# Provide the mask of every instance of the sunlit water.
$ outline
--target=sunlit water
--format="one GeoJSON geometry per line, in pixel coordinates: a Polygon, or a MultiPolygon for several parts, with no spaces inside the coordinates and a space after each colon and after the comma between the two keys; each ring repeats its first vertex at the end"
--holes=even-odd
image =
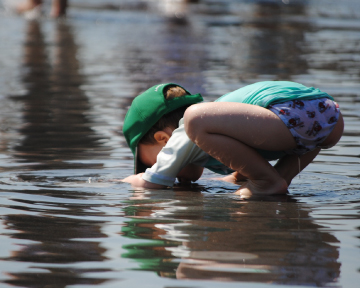
{"type": "Polygon", "coordinates": [[[67,20],[55,21],[44,16],[38,21],[29,21],[0,9],[0,192],[0,242],[0,287],[184,287],[263,287],[272,285],[335,287],[359,287],[360,279],[359,229],[360,194],[360,4],[357,0],[269,1],[199,1],[189,4],[174,1],[168,8],[160,9],[157,1],[90,1],[72,0],[67,20]],[[121,133],[122,122],[128,106],[137,94],[152,85],[168,81],[180,83],[194,93],[201,92],[207,101],[247,84],[263,80],[291,80],[318,87],[335,97],[341,107],[346,123],[344,136],[336,147],[322,152],[311,165],[294,180],[288,196],[242,201],[233,195],[236,186],[209,179],[215,175],[207,171],[203,178],[191,187],[177,187],[173,190],[135,191],[128,184],[112,181],[132,174],[133,159],[121,133]]]}

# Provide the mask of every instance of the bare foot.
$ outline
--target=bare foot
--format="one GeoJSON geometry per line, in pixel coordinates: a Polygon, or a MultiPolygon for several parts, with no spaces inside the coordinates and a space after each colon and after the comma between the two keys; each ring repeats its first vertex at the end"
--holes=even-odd
{"type": "Polygon", "coordinates": [[[281,178],[275,181],[257,180],[249,180],[240,187],[234,194],[239,195],[243,198],[248,198],[253,195],[261,196],[265,196],[279,194],[285,194],[289,191],[287,191],[288,186],[285,180],[281,178]]]}

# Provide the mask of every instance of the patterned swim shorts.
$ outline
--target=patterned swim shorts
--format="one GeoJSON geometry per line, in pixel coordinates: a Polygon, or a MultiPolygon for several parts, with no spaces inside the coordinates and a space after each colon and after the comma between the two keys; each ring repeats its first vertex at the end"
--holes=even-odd
{"type": "Polygon", "coordinates": [[[317,148],[327,137],[331,132],[337,123],[339,116],[339,105],[330,99],[326,98],[319,98],[321,99],[303,100],[293,100],[278,104],[271,105],[268,109],[277,115],[285,124],[289,129],[297,144],[297,148],[290,151],[285,151],[288,153],[302,155],[317,148]]]}

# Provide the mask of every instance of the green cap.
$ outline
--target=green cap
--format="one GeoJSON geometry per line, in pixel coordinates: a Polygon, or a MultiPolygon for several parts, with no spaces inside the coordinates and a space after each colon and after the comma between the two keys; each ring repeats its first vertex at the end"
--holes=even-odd
{"type": "Polygon", "coordinates": [[[198,94],[191,95],[188,91],[179,85],[172,83],[168,83],[164,84],[160,84],[152,87],[136,97],[133,101],[125,117],[123,128],[123,133],[130,148],[134,156],[134,172],[135,174],[143,172],[148,168],[142,163],[138,159],[137,147],[140,140],[162,116],[181,107],[202,102],[203,100],[202,96],[198,94]],[[164,94],[164,90],[169,86],[178,86],[184,89],[189,95],[186,95],[172,99],[166,100],[164,94]]]}

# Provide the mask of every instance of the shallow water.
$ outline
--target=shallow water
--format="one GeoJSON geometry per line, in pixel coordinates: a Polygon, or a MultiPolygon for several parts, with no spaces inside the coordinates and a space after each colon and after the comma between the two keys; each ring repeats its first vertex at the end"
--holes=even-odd
{"type": "Polygon", "coordinates": [[[200,1],[188,5],[179,3],[177,17],[171,9],[160,9],[157,1],[100,1],[73,0],[66,20],[56,21],[43,17],[38,21],[29,21],[0,9],[0,170],[0,224],[0,275],[1,287],[183,287],[266,287],[272,285],[290,286],[357,287],[360,280],[359,240],[360,182],[359,178],[360,136],[360,2],[353,0],[336,1],[332,0],[284,1],[200,1]],[[121,133],[122,120],[134,96],[155,83],[172,81],[183,85],[193,92],[201,92],[207,101],[247,84],[264,80],[291,80],[318,87],[336,97],[346,121],[344,136],[337,146],[321,153],[312,164],[295,179],[287,196],[256,199],[243,201],[233,195],[236,186],[209,179],[215,175],[208,172],[192,187],[176,187],[172,190],[146,191],[134,190],[127,184],[114,181],[132,173],[132,156],[121,133]]]}

